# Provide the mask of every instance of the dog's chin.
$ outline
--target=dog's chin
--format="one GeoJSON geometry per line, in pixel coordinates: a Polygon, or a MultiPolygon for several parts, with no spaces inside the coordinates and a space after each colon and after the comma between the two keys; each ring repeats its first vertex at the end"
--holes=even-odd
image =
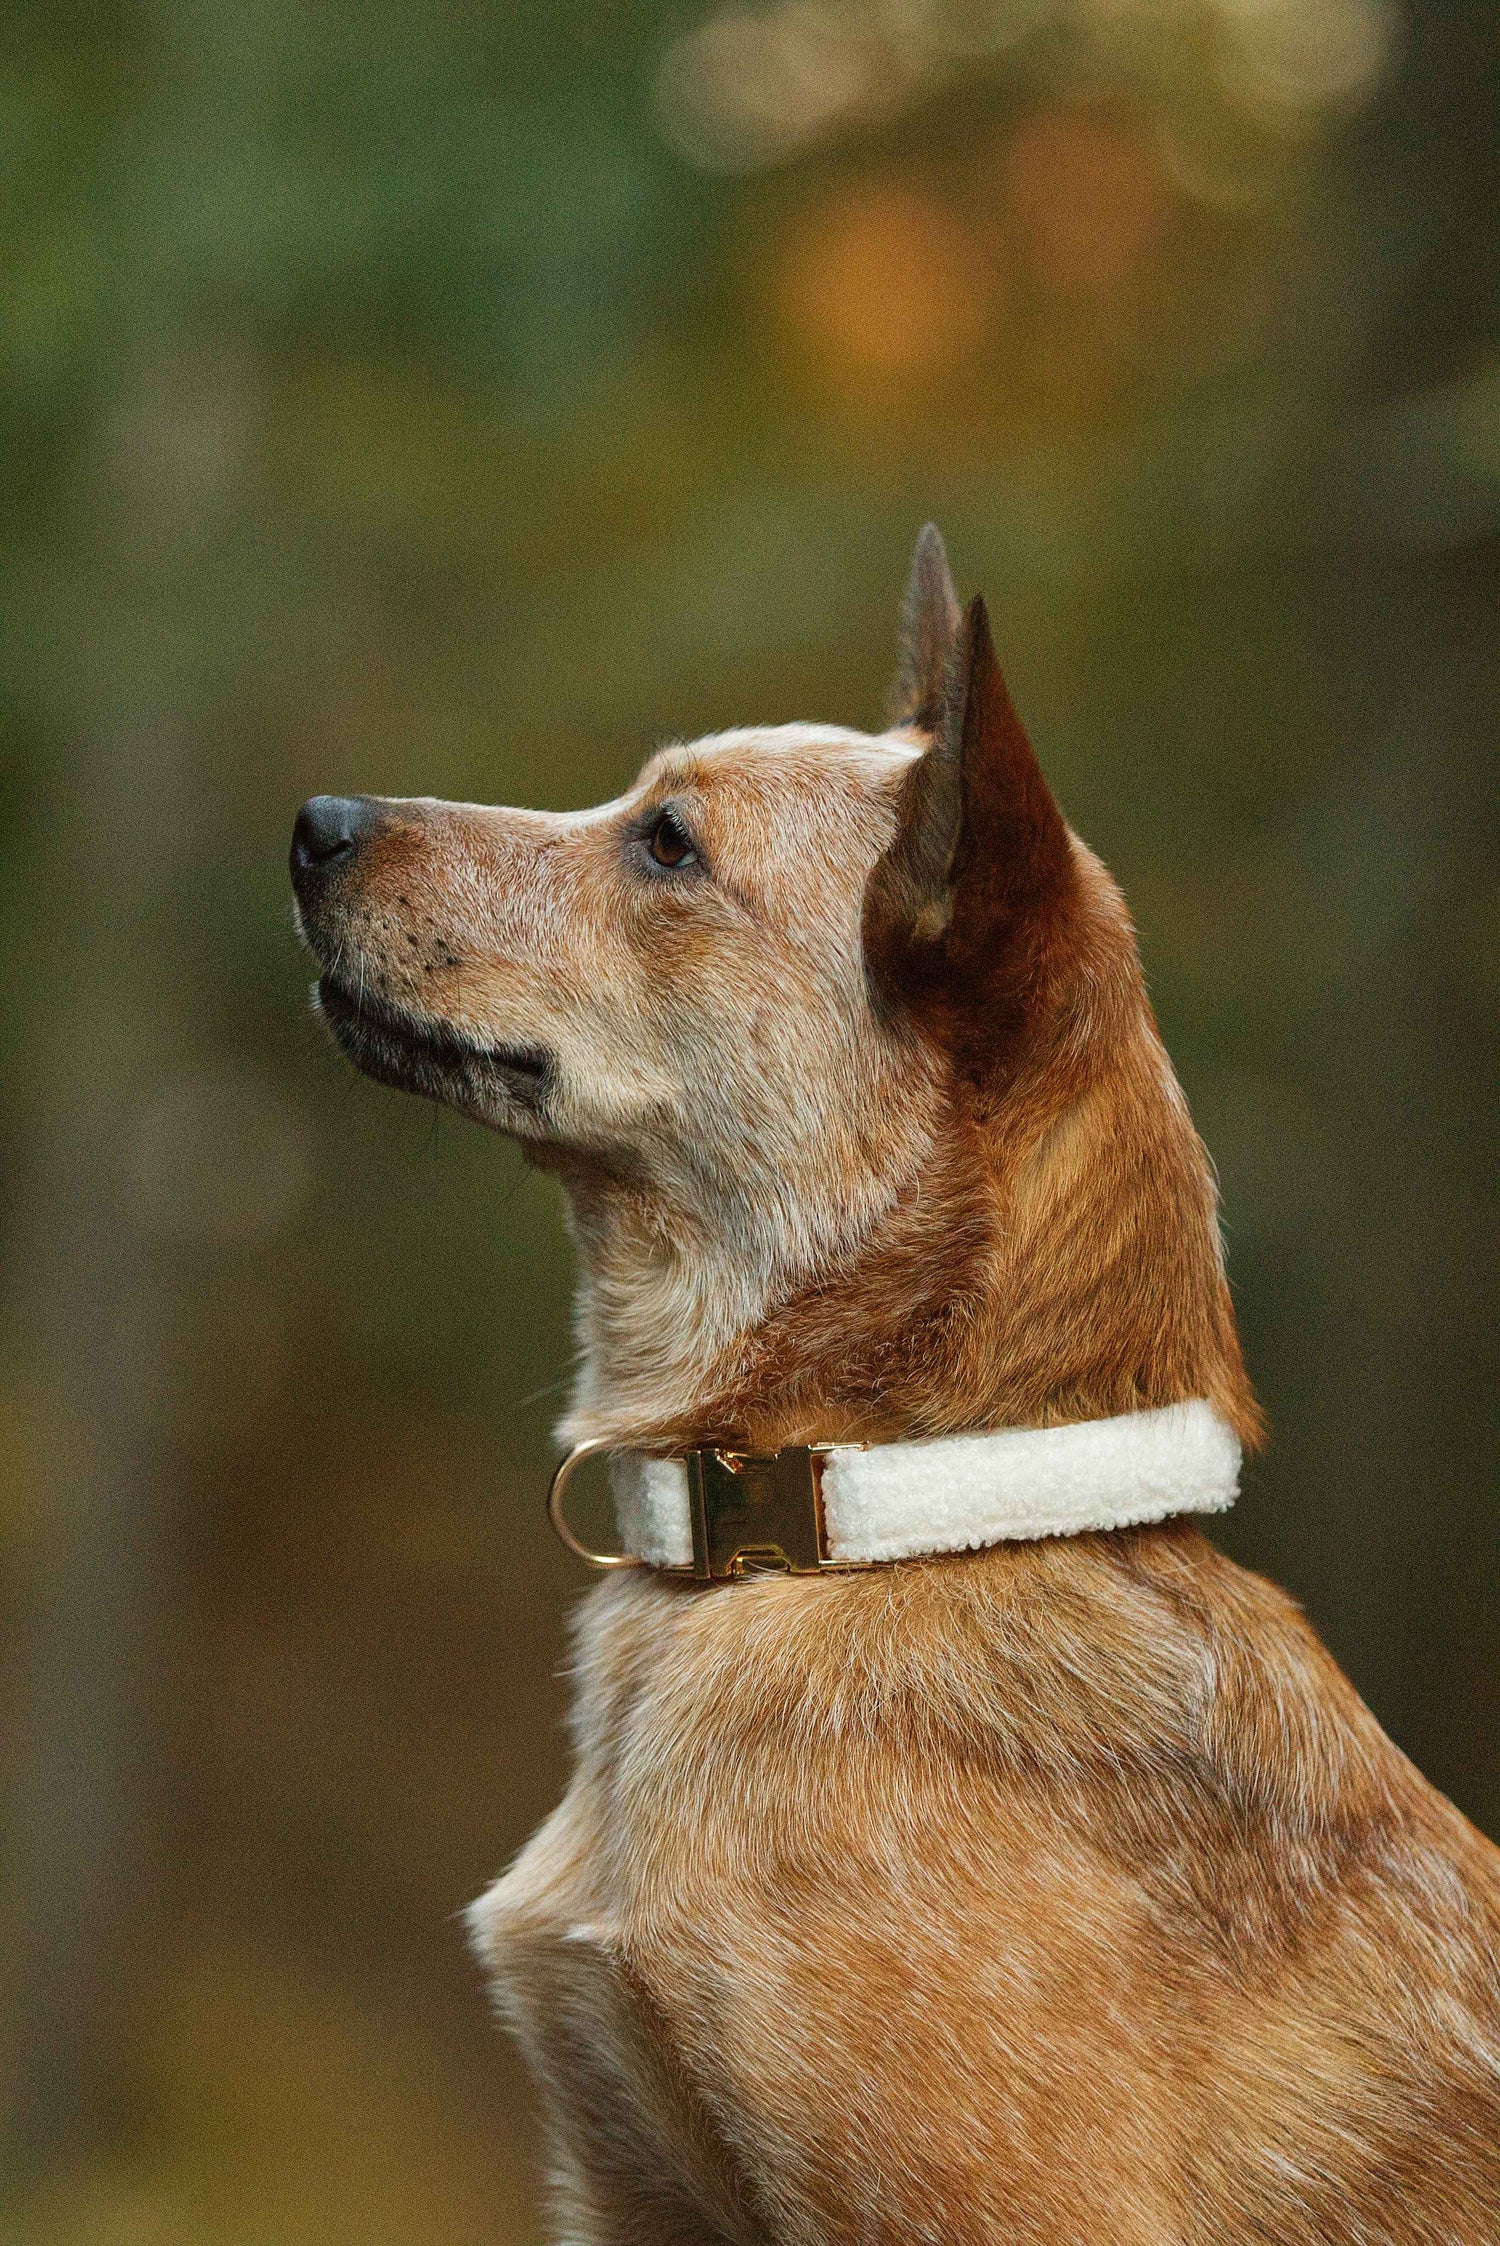
{"type": "Polygon", "coordinates": [[[425,1020],[379,998],[354,992],[325,972],[315,988],[318,1010],[340,1048],[356,1067],[377,1082],[451,1106],[474,1119],[527,1136],[544,1135],[547,1103],[554,1072],[553,1058],[545,1049],[516,1045],[485,1045],[439,1021],[425,1020]]]}

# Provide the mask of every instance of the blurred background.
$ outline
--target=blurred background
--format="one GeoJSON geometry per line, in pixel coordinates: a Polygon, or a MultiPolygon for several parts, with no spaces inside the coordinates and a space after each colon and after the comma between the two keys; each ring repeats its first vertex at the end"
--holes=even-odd
{"type": "Polygon", "coordinates": [[[1489,821],[1500,668],[1500,10],[1485,0],[381,0],[33,0],[9,13],[0,85],[4,706],[0,1127],[7,1193],[0,1485],[6,1668],[3,2236],[21,2246],[495,2246],[540,2238],[537,2121],[455,1920],[561,1790],[564,1620],[581,1581],[540,1522],[568,1352],[569,1259],[552,1187],[479,1131],[355,1079],[311,1021],[283,867],[293,810],[310,791],[419,792],[567,808],[614,793],[656,741],[737,721],[877,719],[912,535],[935,515],[964,590],[986,589],[1013,687],[1066,807],[1131,896],[1164,1030],[1217,1163],[1250,1362],[1277,1433],[1222,1541],[1296,1590],[1394,1736],[1475,1819],[1500,1833],[1500,1570],[1494,1466],[1495,1035],[1500,909],[1489,821]]]}

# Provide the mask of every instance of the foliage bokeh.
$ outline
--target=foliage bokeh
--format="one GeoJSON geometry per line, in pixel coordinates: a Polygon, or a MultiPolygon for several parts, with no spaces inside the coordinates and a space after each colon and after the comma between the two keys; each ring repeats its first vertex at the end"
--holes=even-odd
{"type": "Polygon", "coordinates": [[[577,1584],[537,1508],[569,1352],[567,1251],[552,1191],[497,1142],[353,1079],[310,1021],[283,873],[291,813],[315,789],[570,805],[612,793],[658,739],[758,718],[876,719],[910,537],[935,515],[965,588],[984,586],[1016,694],[1071,817],[1126,884],[1166,1035],[1219,1168],[1247,1349],[1277,1433],[1223,1539],[1296,1590],[1395,1736],[1480,1821],[1500,1831],[1492,1317],[1499,896],[1487,834],[1496,720],[1500,428],[1499,19],[1476,0],[772,0],[746,10],[690,0],[72,5],[13,11],[0,97],[4,224],[4,1016],[0,1031],[9,1347],[0,1410],[10,1726],[5,2222],[23,2246],[292,2246],[340,2235],[434,2246],[540,2236],[537,2127],[454,1918],[561,1788],[564,1618],[577,1584]]]}

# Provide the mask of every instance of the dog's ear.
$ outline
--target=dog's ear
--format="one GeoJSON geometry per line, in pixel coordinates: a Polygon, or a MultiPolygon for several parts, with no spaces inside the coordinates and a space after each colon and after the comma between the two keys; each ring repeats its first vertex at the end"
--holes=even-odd
{"type": "Polygon", "coordinates": [[[961,626],[961,613],[941,537],[935,525],[929,522],[918,535],[901,611],[898,668],[887,702],[890,726],[910,726],[930,731],[937,725],[943,709],[949,665],[961,626]]]}
{"type": "Polygon", "coordinates": [[[1068,829],[1012,703],[994,651],[985,604],[976,596],[961,621],[929,747],[911,766],[903,783],[897,834],[871,875],[863,911],[866,952],[877,987],[889,999],[919,1009],[942,1039],[977,1068],[999,1053],[1050,989],[1077,911],[1078,875],[1068,829]]]}

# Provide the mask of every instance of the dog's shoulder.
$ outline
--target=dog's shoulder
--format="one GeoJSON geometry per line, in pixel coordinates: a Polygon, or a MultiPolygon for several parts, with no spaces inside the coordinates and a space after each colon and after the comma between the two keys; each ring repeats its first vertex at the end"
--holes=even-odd
{"type": "Polygon", "coordinates": [[[607,1796],[613,1829],[635,1832],[670,1888],[669,1858],[762,1820],[815,1846],[825,1826],[850,1850],[889,1802],[927,1801],[932,1845],[956,1815],[971,1831],[988,1810],[997,1831],[1014,1832],[1013,1803],[1032,1794],[1047,1805],[1045,1825],[1126,1870],[1167,1909],[1197,1917],[1239,1955],[1295,1945],[1307,1916],[1363,1880],[1408,1882],[1432,1862],[1430,1909],[1440,1911],[1456,1877],[1477,1920],[1500,1932],[1500,1858],[1391,1743],[1291,1598],[1225,1558],[1195,1529],[1179,1522],[1152,1529],[1031,1543],[871,1573],[698,1592],[647,1579],[608,1583],[584,1603],[579,1624],[576,1722],[580,1770],[607,1796]]]}
{"type": "Polygon", "coordinates": [[[490,1953],[550,2079],[581,2079],[610,2053],[607,2108],[655,2114],[656,2165],[684,2191],[703,2158],[663,2125],[659,2078],[759,2175],[818,2175],[835,2199],[850,2193],[871,2141],[887,2149],[886,2208],[946,2208],[953,2238],[992,2237],[1027,2208],[1083,2210],[1085,2235],[1172,2236],[1178,2187],[1213,2214],[1197,2236],[1234,2238],[1247,2205],[1285,2240],[1325,2240],[1381,2175],[1409,2173],[1462,2239],[1500,2192],[1500,1892],[1494,1856],[1389,1743],[1291,1601],[1182,1526],[1024,1545],[862,1575],[695,1590],[640,1576],[606,1582],[583,1603],[577,1631],[577,1770],[568,1801],[486,1906],[490,1953]],[[1140,2228],[1125,2232],[1111,2176],[1129,2170],[1140,2228]],[[1106,2021],[1112,2072],[1094,2065],[1106,2021]]]}

